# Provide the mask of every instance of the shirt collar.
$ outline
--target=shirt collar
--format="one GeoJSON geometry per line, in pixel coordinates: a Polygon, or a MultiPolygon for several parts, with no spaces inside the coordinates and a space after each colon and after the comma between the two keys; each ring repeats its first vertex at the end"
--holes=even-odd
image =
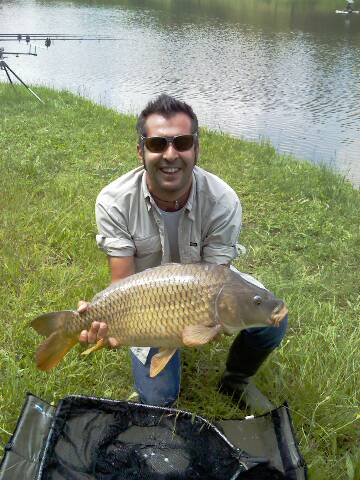
{"type": "MultiPolygon", "coordinates": [[[[190,192],[189,197],[185,205],[185,209],[188,213],[190,218],[194,220],[195,218],[192,213],[192,210],[195,199],[196,185],[196,178],[193,170],[192,175],[192,183],[190,192]]],[[[146,179],[146,171],[144,168],[142,179],[142,189],[145,201],[148,211],[150,210],[153,205],[156,206],[156,204],[153,199],[151,195],[147,186],[146,179]]]]}
{"type": "Polygon", "coordinates": [[[196,220],[192,211],[195,200],[196,188],[196,179],[195,174],[193,169],[192,176],[192,183],[190,192],[189,197],[185,206],[185,208],[188,213],[188,217],[193,220],[196,220]]]}
{"type": "Polygon", "coordinates": [[[148,189],[146,181],[146,171],[144,168],[142,178],[142,184],[141,182],[142,187],[142,191],[144,196],[146,206],[147,206],[148,211],[150,210],[153,202],[155,203],[148,189]]]}

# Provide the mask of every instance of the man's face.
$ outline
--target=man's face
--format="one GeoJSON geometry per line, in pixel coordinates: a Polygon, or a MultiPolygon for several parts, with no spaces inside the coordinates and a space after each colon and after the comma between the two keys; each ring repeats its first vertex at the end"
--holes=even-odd
{"type": "MultiPolygon", "coordinates": [[[[188,190],[192,181],[192,171],[196,161],[197,153],[195,144],[188,150],[179,152],[175,148],[173,144],[169,143],[165,151],[161,153],[152,153],[144,146],[143,155],[139,144],[138,147],[138,156],[143,161],[147,174],[147,183],[150,191],[163,200],[174,200],[178,198],[188,190]]],[[[148,117],[146,121],[146,131],[147,137],[159,136],[168,137],[191,134],[191,120],[189,116],[184,113],[178,113],[169,118],[166,118],[159,114],[153,114],[148,117]]]]}

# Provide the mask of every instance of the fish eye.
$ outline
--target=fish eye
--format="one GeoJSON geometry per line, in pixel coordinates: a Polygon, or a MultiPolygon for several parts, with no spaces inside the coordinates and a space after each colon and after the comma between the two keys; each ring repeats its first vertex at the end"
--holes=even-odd
{"type": "Polygon", "coordinates": [[[260,305],[262,302],[262,297],[258,295],[254,296],[254,300],[253,298],[255,304],[258,305],[260,305]]]}

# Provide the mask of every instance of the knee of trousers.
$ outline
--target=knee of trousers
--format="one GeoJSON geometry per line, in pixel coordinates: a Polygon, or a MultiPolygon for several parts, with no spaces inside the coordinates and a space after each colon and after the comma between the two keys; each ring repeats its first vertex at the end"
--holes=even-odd
{"type": "Polygon", "coordinates": [[[150,350],[145,366],[131,351],[132,367],[135,387],[140,397],[141,402],[148,405],[165,406],[172,406],[176,401],[178,397],[180,389],[181,367],[180,351],[176,352],[173,357],[163,370],[155,377],[151,378],[149,374],[151,359],[153,355],[159,350],[154,348],[150,350]]]}
{"type": "Polygon", "coordinates": [[[160,406],[165,407],[172,407],[177,400],[179,393],[179,389],[172,392],[167,389],[154,391],[155,390],[143,390],[137,389],[140,397],[140,402],[146,405],[160,406]]]}
{"type": "Polygon", "coordinates": [[[272,350],[278,347],[285,336],[287,330],[288,322],[288,316],[287,314],[278,327],[264,327],[250,328],[245,330],[240,334],[254,347],[260,349],[267,349],[272,350]]]}

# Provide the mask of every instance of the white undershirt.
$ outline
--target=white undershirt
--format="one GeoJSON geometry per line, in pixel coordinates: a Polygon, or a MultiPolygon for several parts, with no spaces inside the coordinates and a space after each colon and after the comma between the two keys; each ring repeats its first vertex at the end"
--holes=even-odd
{"type": "Polygon", "coordinates": [[[173,262],[180,263],[180,259],[178,239],[178,229],[180,217],[183,211],[183,208],[177,211],[173,212],[164,211],[160,209],[160,212],[164,220],[165,227],[167,232],[168,236],[170,251],[171,261],[173,262]]]}

